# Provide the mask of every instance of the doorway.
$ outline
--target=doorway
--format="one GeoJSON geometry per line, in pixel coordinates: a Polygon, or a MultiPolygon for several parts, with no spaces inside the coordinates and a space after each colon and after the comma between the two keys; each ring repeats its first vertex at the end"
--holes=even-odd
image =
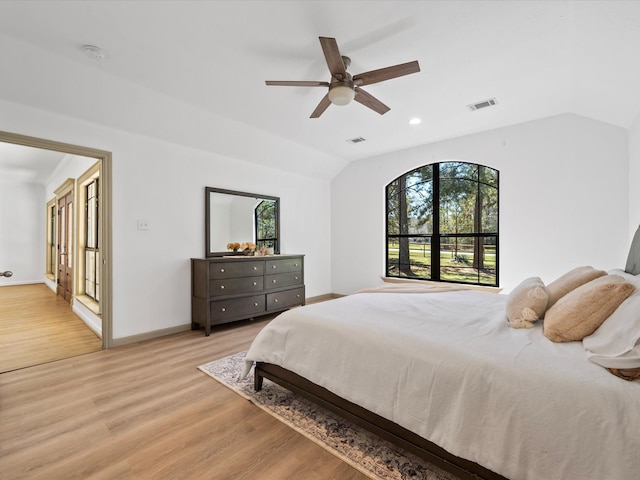
{"type": "MultiPolygon", "coordinates": [[[[102,348],[110,348],[113,342],[112,335],[112,224],[111,208],[112,188],[112,162],[111,153],[106,151],[18,134],[0,131],[0,142],[30,147],[97,159],[100,165],[101,191],[100,214],[102,230],[102,243],[99,272],[100,298],[100,310],[102,337],[102,348]]],[[[61,283],[57,288],[61,298],[67,301],[71,300],[73,293],[73,281],[66,278],[73,278],[74,263],[73,258],[73,235],[69,235],[70,218],[74,215],[73,195],[68,199],[65,194],[63,202],[65,221],[65,230],[57,233],[65,236],[66,245],[64,251],[64,255],[56,255],[60,259],[56,266],[61,283]]],[[[43,265],[43,272],[51,267],[43,265]]],[[[59,217],[59,226],[64,222],[59,217]]],[[[41,248],[45,248],[45,240],[41,248]]]]}

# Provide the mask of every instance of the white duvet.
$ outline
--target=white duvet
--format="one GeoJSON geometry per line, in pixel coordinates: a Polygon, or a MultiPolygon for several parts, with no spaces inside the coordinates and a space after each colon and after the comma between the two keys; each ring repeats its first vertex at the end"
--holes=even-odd
{"type": "Polygon", "coordinates": [[[474,461],[510,479],[551,480],[628,480],[640,478],[640,382],[626,382],[587,360],[581,342],[555,344],[543,336],[541,324],[529,329],[512,329],[507,326],[503,295],[473,291],[456,291],[445,293],[362,293],[290,310],[280,315],[259,333],[248,352],[246,373],[254,361],[273,363],[290,370],[414,432],[460,457],[474,461]]]}

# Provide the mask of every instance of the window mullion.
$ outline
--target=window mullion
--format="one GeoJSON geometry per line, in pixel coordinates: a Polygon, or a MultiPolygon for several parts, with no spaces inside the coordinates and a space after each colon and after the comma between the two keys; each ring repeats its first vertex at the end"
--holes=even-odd
{"type": "Polygon", "coordinates": [[[432,216],[433,229],[431,241],[431,280],[440,280],[440,226],[440,207],[439,203],[440,191],[440,187],[439,162],[432,165],[433,170],[432,171],[433,187],[432,216]]]}

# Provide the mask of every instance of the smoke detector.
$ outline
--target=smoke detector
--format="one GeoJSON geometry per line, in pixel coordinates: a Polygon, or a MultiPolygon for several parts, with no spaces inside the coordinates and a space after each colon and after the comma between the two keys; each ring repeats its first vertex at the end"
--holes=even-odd
{"type": "Polygon", "coordinates": [[[489,107],[494,106],[498,103],[495,97],[489,99],[478,102],[468,105],[466,106],[472,111],[478,110],[480,109],[489,107]]]}
{"type": "Polygon", "coordinates": [[[82,48],[86,56],[94,60],[99,61],[104,59],[106,55],[104,51],[100,48],[95,46],[89,45],[84,45],[82,48]]]}
{"type": "Polygon", "coordinates": [[[358,137],[354,138],[346,140],[348,142],[354,144],[366,141],[366,139],[362,137],[358,137]]]}

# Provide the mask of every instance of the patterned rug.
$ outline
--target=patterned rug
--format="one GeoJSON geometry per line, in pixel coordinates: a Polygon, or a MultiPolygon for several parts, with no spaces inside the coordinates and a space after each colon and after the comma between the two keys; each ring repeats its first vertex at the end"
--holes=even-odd
{"type": "Polygon", "coordinates": [[[346,420],[266,379],[260,392],[253,391],[253,371],[244,379],[239,378],[243,365],[246,352],[239,353],[198,367],[201,371],[212,377],[343,460],[374,480],[457,480],[457,477],[403,450],[360,427],[346,420]]]}

